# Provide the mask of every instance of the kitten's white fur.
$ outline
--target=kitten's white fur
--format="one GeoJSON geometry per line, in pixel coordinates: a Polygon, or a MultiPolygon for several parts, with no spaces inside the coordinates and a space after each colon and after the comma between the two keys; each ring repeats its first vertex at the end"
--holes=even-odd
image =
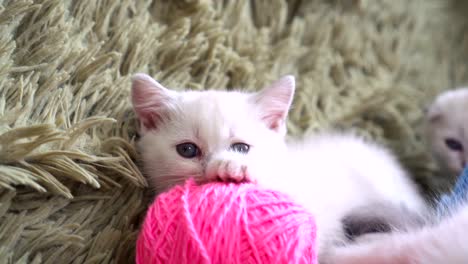
{"type": "Polygon", "coordinates": [[[468,161],[468,120],[467,116],[468,102],[468,88],[462,88],[454,90],[446,91],[438,96],[428,110],[426,132],[432,151],[441,168],[454,176],[459,175],[468,161]],[[450,149],[446,144],[445,140],[450,138],[456,140],[463,145],[464,151],[455,151],[450,149]]]}
{"type": "Polygon", "coordinates": [[[466,241],[468,233],[467,229],[468,225],[468,206],[466,205],[451,216],[434,225],[428,225],[419,229],[404,233],[394,232],[396,233],[381,234],[369,241],[352,246],[338,248],[322,263],[329,264],[362,264],[360,263],[372,264],[463,264],[468,263],[468,244],[466,241]]]}
{"type": "Polygon", "coordinates": [[[319,253],[323,253],[331,243],[344,240],[341,222],[342,217],[353,208],[377,201],[387,201],[398,204],[404,204],[412,210],[421,211],[426,208],[415,187],[390,153],[381,147],[354,136],[334,133],[324,133],[286,144],[284,138],[286,131],[285,123],[294,92],[294,78],[288,75],[257,93],[251,93],[216,91],[195,91],[177,92],[168,90],[145,74],[137,74],[134,78],[132,90],[133,105],[141,124],[141,138],[139,146],[143,159],[146,172],[158,190],[163,190],[191,176],[199,180],[232,179],[236,181],[248,180],[257,182],[262,186],[285,192],[301,203],[315,215],[318,227],[318,243],[319,253]],[[188,141],[196,143],[201,149],[202,154],[198,157],[190,159],[183,158],[176,152],[175,145],[188,141]],[[251,145],[250,151],[246,154],[229,151],[229,145],[236,142],[242,142],[251,145]]]}
{"type": "MultiPolygon", "coordinates": [[[[381,264],[438,264],[442,263],[459,264],[468,263],[468,244],[466,240],[468,236],[468,204],[464,204],[460,209],[456,208],[452,215],[439,221],[437,215],[430,216],[428,221],[436,224],[428,224],[420,229],[381,235],[373,236],[371,240],[338,249],[327,258],[326,264],[352,264],[356,263],[381,264]]],[[[442,168],[447,172],[457,176],[461,173],[468,160],[468,134],[466,111],[468,104],[468,87],[444,92],[438,96],[428,110],[426,131],[432,152],[442,168]],[[462,151],[454,151],[444,142],[449,138],[454,139],[460,142],[463,147],[462,151]]],[[[404,218],[405,214],[400,216],[404,218]]]]}

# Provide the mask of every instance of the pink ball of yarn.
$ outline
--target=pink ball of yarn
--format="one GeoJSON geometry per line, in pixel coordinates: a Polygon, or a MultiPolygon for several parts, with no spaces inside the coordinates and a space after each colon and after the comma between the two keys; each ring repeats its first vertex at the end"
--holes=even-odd
{"type": "Polygon", "coordinates": [[[253,263],[317,263],[315,243],[316,231],[315,221],[312,215],[302,207],[296,204],[288,197],[278,192],[263,189],[253,184],[234,184],[212,183],[199,186],[189,180],[182,186],[178,186],[158,196],[148,211],[137,242],[136,257],[136,264],[175,263],[179,264],[206,263],[246,264],[253,263]]]}

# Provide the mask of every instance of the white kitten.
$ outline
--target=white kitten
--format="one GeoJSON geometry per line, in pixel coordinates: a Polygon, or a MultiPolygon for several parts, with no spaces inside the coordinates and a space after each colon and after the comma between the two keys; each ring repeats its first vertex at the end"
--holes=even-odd
{"type": "Polygon", "coordinates": [[[399,232],[375,235],[371,240],[349,246],[338,248],[331,254],[327,258],[322,264],[362,264],[360,263],[372,264],[464,264],[468,263],[468,243],[465,242],[468,235],[468,205],[464,205],[463,207],[452,215],[435,224],[429,224],[421,228],[406,232],[399,232]]]}
{"type": "Polygon", "coordinates": [[[379,146],[366,142],[355,136],[327,133],[313,136],[287,145],[284,139],[286,132],[286,119],[295,89],[294,78],[288,75],[257,93],[214,91],[195,91],[177,92],[166,89],[147,75],[138,74],[133,78],[132,97],[134,108],[140,122],[141,139],[139,145],[147,174],[159,191],[179,183],[189,176],[201,182],[213,180],[236,181],[256,181],[262,186],[285,192],[301,203],[315,215],[318,227],[318,250],[320,255],[334,243],[346,240],[344,234],[341,220],[351,209],[371,202],[386,201],[396,204],[402,204],[415,211],[425,211],[425,205],[407,176],[390,153],[379,146]]]}
{"type": "Polygon", "coordinates": [[[446,91],[438,96],[430,107],[427,114],[427,120],[426,133],[434,156],[442,168],[453,176],[458,176],[468,161],[468,120],[467,116],[468,104],[468,88],[446,91]]]}

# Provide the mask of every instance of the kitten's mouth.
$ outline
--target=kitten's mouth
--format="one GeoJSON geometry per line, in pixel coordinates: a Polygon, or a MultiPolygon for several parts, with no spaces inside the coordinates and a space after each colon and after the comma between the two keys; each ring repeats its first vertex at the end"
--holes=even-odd
{"type": "Polygon", "coordinates": [[[228,178],[224,180],[221,177],[217,176],[216,178],[216,182],[234,183],[247,183],[248,181],[245,177],[240,180],[241,181],[237,180],[236,180],[232,178],[228,178]]]}
{"type": "Polygon", "coordinates": [[[193,177],[193,179],[197,185],[198,184],[201,185],[201,184],[205,184],[210,182],[211,181],[206,178],[208,177],[193,177]]]}
{"type": "Polygon", "coordinates": [[[223,179],[221,177],[217,176],[217,177],[210,179],[207,177],[194,177],[194,179],[195,183],[200,184],[206,184],[211,182],[228,183],[247,183],[251,182],[244,177],[242,180],[239,181],[231,178],[223,179]]]}

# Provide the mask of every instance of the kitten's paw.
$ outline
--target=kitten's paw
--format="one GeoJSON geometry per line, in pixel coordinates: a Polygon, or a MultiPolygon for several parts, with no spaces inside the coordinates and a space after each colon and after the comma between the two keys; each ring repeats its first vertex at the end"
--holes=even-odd
{"type": "Polygon", "coordinates": [[[227,182],[255,182],[250,173],[249,172],[248,165],[236,160],[215,160],[208,166],[207,171],[207,176],[209,180],[219,180],[227,182]]]}

